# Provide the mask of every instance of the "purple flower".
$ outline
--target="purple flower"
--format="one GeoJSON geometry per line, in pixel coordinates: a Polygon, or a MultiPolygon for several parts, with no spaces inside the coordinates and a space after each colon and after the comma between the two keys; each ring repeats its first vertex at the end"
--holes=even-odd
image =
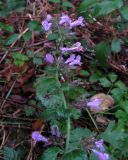
{"type": "Polygon", "coordinates": [[[47,31],[51,29],[52,23],[50,23],[46,20],[43,20],[45,21],[41,21],[43,22],[41,23],[43,27],[44,30],[47,31]]]}
{"type": "Polygon", "coordinates": [[[100,140],[95,142],[96,147],[102,152],[106,151],[105,150],[104,146],[103,145],[104,141],[102,139],[100,140]]]}
{"type": "Polygon", "coordinates": [[[52,17],[49,13],[46,18],[46,19],[48,22],[52,20],[52,17]]]}
{"type": "Polygon", "coordinates": [[[97,156],[99,160],[109,160],[109,155],[106,153],[101,152],[94,149],[92,149],[93,153],[97,156]]]}
{"type": "Polygon", "coordinates": [[[50,63],[51,64],[55,63],[54,62],[54,57],[52,56],[53,55],[49,53],[45,55],[45,58],[46,62],[50,63]]]}
{"type": "Polygon", "coordinates": [[[78,19],[78,20],[75,21],[70,23],[70,29],[71,29],[77,26],[85,26],[83,22],[84,19],[81,15],[78,19]]]}
{"type": "Polygon", "coordinates": [[[100,111],[101,107],[100,109],[100,105],[102,101],[100,98],[96,98],[92,100],[90,100],[87,104],[87,106],[91,108],[89,109],[93,109],[97,111],[100,111]]]}
{"type": "Polygon", "coordinates": [[[79,61],[81,61],[81,56],[80,55],[76,56],[73,54],[71,54],[69,58],[65,61],[65,63],[70,65],[71,66],[76,65],[80,65],[83,64],[79,61]]]}
{"type": "Polygon", "coordinates": [[[62,16],[60,18],[59,24],[62,25],[65,23],[69,25],[71,22],[71,21],[68,15],[62,14],[62,16]]]}
{"type": "Polygon", "coordinates": [[[59,138],[61,135],[59,129],[57,125],[53,125],[52,127],[51,125],[51,133],[54,137],[55,136],[59,138]]]}
{"type": "Polygon", "coordinates": [[[48,139],[41,135],[38,131],[34,131],[34,133],[33,131],[31,136],[34,141],[39,142],[39,141],[46,142],[47,144],[48,140],[48,139]]]}
{"type": "Polygon", "coordinates": [[[43,22],[41,23],[44,30],[47,31],[51,29],[52,23],[49,22],[52,20],[52,16],[48,14],[45,20],[41,21],[43,22]]]}
{"type": "Polygon", "coordinates": [[[71,52],[72,51],[73,52],[78,51],[76,52],[83,51],[83,47],[82,47],[80,42],[76,42],[73,46],[69,48],[67,47],[61,47],[60,49],[62,53],[62,54],[67,52],[71,52]]]}

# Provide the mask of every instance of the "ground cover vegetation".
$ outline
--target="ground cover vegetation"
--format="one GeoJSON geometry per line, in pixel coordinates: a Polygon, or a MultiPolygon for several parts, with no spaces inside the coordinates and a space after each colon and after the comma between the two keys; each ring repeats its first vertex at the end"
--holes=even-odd
{"type": "Polygon", "coordinates": [[[36,0],[0,0],[0,159],[7,160],[128,160],[128,82],[127,78],[128,74],[128,4],[127,0],[36,0]]]}

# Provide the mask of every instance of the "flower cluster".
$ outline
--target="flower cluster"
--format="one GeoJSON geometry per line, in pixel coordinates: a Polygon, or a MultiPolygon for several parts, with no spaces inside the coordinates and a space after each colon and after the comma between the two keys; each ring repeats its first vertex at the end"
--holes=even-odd
{"type": "MultiPolygon", "coordinates": [[[[73,21],[71,19],[68,15],[62,14],[62,16],[60,18],[58,24],[59,22],[60,28],[62,25],[66,25],[67,29],[71,29],[77,26],[84,26],[84,22],[83,24],[84,19],[83,17],[79,17],[77,20],[73,21]]],[[[80,42],[77,42],[70,47],[61,47],[59,48],[61,53],[64,54],[70,53],[79,52],[83,51],[83,48],[80,42]]],[[[79,55],[75,56],[75,54],[71,54],[64,63],[69,65],[70,66],[79,65],[83,64],[81,62],[81,56],[79,55]]],[[[52,22],[51,22],[53,18],[52,16],[48,14],[45,20],[42,21],[42,28],[46,31],[47,31],[51,30],[52,24],[52,22]]],[[[55,60],[53,55],[51,53],[47,53],[45,56],[45,61],[50,64],[54,64],[55,60]]],[[[61,55],[60,57],[62,57],[61,55]]],[[[59,60],[59,57],[58,58],[59,60]]]]}
{"type": "Polygon", "coordinates": [[[43,29],[46,31],[50,30],[52,25],[51,20],[52,20],[52,16],[48,14],[45,20],[43,20],[41,24],[42,24],[43,29]]]}
{"type": "Polygon", "coordinates": [[[105,149],[103,145],[103,140],[101,139],[101,140],[99,140],[99,141],[95,142],[95,144],[97,149],[92,149],[92,152],[98,157],[99,160],[109,160],[110,158],[109,158],[109,155],[107,153],[105,153],[105,149]],[[98,150],[97,150],[98,149],[98,150]]]}
{"type": "Polygon", "coordinates": [[[83,23],[84,19],[81,15],[77,20],[73,21],[72,21],[68,15],[62,14],[62,16],[60,18],[59,24],[61,25],[66,24],[70,30],[71,29],[72,29],[77,26],[82,26],[82,27],[86,25],[83,23]]]}
{"type": "Polygon", "coordinates": [[[78,52],[83,51],[83,47],[82,47],[80,42],[76,42],[75,44],[70,47],[61,47],[60,49],[62,54],[66,53],[67,52],[78,52]]]}

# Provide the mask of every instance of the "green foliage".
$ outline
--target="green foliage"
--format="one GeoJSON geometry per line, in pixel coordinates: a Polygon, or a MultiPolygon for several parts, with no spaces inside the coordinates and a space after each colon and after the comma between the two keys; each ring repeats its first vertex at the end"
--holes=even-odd
{"type": "Polygon", "coordinates": [[[101,138],[105,139],[104,140],[110,144],[111,144],[112,147],[116,149],[116,148],[120,148],[120,145],[121,141],[125,139],[126,135],[123,130],[119,130],[118,127],[117,129],[114,121],[111,121],[109,125],[105,131],[105,133],[104,131],[101,135],[101,138]]]}
{"type": "Polygon", "coordinates": [[[128,7],[125,6],[121,8],[120,11],[120,12],[124,19],[128,20],[128,7]]]}
{"type": "Polygon", "coordinates": [[[50,2],[56,3],[60,3],[62,1],[60,0],[47,0],[50,2]]]}
{"type": "Polygon", "coordinates": [[[28,26],[30,30],[31,31],[35,30],[36,31],[42,31],[41,25],[38,21],[34,20],[33,20],[29,22],[28,25],[28,26]]]}
{"type": "Polygon", "coordinates": [[[0,28],[10,32],[14,32],[14,27],[11,25],[0,22],[0,28]]]}
{"type": "Polygon", "coordinates": [[[19,34],[16,34],[16,33],[8,37],[8,39],[7,39],[5,44],[8,45],[12,44],[14,42],[18,39],[19,34]]]}
{"type": "Polygon", "coordinates": [[[64,1],[62,5],[64,8],[75,8],[73,4],[72,3],[68,1],[64,1]]]}
{"type": "Polygon", "coordinates": [[[60,148],[56,147],[50,147],[52,148],[48,148],[43,154],[41,158],[41,160],[56,160],[58,154],[62,152],[60,148]]]}
{"type": "Polygon", "coordinates": [[[67,153],[64,157],[64,160],[87,160],[87,156],[85,152],[86,151],[84,151],[80,149],[76,149],[72,151],[67,153]]]}
{"type": "Polygon", "coordinates": [[[110,50],[109,44],[105,41],[100,42],[96,47],[95,50],[96,54],[96,58],[99,60],[100,64],[105,65],[106,63],[106,59],[108,55],[109,55],[111,51],[110,50]]]}
{"type": "Polygon", "coordinates": [[[27,56],[20,53],[13,53],[12,56],[14,64],[20,67],[22,67],[25,63],[25,62],[29,60],[29,58],[27,56]]]}
{"type": "Polygon", "coordinates": [[[117,53],[121,51],[121,48],[122,40],[117,38],[115,38],[112,40],[111,47],[112,51],[115,53],[117,53]]]}
{"type": "Polygon", "coordinates": [[[5,146],[3,150],[4,160],[20,160],[20,158],[17,151],[12,148],[6,147],[5,146]]]}
{"type": "Polygon", "coordinates": [[[59,38],[58,34],[54,33],[52,33],[48,35],[48,40],[52,40],[50,41],[54,40],[57,40],[59,38]]]}
{"type": "Polygon", "coordinates": [[[84,1],[80,4],[79,11],[79,12],[84,14],[84,15],[88,14],[92,14],[91,15],[96,17],[99,16],[104,16],[109,14],[113,14],[112,13],[117,11],[118,9],[121,13],[123,17],[127,19],[127,7],[125,8],[123,7],[124,3],[123,0],[111,0],[113,1],[107,0],[82,0],[84,1]]]}
{"type": "Polygon", "coordinates": [[[14,12],[14,11],[17,12],[22,12],[24,10],[25,6],[25,0],[19,0],[21,1],[17,0],[6,0],[6,4],[5,2],[0,2],[1,3],[0,6],[0,15],[1,17],[5,17],[9,15],[9,13],[14,12]]]}

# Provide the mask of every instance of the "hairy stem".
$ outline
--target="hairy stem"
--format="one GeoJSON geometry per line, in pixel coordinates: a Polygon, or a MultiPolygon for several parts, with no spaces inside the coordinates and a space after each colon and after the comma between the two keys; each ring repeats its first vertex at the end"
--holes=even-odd
{"type": "MultiPolygon", "coordinates": [[[[67,136],[65,148],[65,152],[69,151],[68,150],[69,143],[70,139],[70,133],[71,127],[70,116],[68,113],[67,122],[67,136]]],[[[67,102],[66,104],[66,99],[63,91],[61,87],[61,84],[59,80],[58,74],[57,72],[56,77],[58,84],[61,95],[65,109],[68,109],[67,102]]]]}

